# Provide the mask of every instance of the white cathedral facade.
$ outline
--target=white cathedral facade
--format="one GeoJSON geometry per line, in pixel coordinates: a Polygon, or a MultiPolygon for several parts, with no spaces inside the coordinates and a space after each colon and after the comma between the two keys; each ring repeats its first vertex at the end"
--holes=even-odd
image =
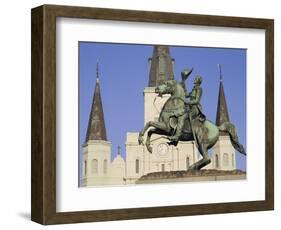
{"type": "MultiPolygon", "coordinates": [[[[127,132],[126,141],[126,160],[122,157],[119,151],[115,158],[111,161],[111,142],[107,140],[99,83],[98,71],[90,118],[85,142],[83,146],[83,157],[81,181],[81,186],[85,187],[90,186],[118,185],[133,184],[142,176],[152,172],[187,170],[189,166],[199,160],[201,156],[199,154],[194,141],[186,142],[179,142],[177,146],[168,145],[165,137],[154,135],[151,140],[153,152],[149,153],[144,145],[138,145],[138,133],[134,132],[127,132]]],[[[158,97],[154,89],[165,80],[174,78],[173,69],[173,60],[170,56],[170,52],[168,46],[154,46],[153,55],[150,59],[150,67],[149,82],[148,86],[144,88],[143,94],[144,98],[144,124],[149,121],[157,120],[162,107],[170,95],[158,97]]],[[[236,169],[236,164],[235,151],[231,144],[229,136],[225,134],[221,133],[218,141],[213,148],[211,157],[212,161],[205,169],[230,170],[236,169]]],[[[224,93],[222,81],[220,83],[218,101],[216,125],[219,125],[226,121],[229,121],[229,117],[224,93]]]]}

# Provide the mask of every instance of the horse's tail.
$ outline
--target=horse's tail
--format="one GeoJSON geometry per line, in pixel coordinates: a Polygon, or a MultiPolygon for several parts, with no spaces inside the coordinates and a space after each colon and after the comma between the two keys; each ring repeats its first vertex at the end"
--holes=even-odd
{"type": "Polygon", "coordinates": [[[229,134],[231,142],[234,148],[241,153],[241,154],[246,155],[245,149],[244,148],[242,144],[240,144],[238,138],[237,133],[235,127],[232,123],[228,122],[224,122],[220,127],[219,125],[219,130],[225,132],[227,132],[229,134]]]}

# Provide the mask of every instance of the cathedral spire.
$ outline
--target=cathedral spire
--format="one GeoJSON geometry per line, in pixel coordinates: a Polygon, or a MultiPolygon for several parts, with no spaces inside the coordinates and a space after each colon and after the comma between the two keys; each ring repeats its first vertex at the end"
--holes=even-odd
{"type": "Polygon", "coordinates": [[[173,66],[174,59],[171,58],[169,48],[168,46],[159,45],[155,45],[153,50],[153,54],[151,58],[149,58],[150,66],[149,81],[148,86],[151,87],[155,87],[163,83],[164,81],[174,79],[174,75],[173,66]]]}
{"type": "Polygon", "coordinates": [[[93,97],[91,110],[89,118],[87,133],[85,142],[89,141],[90,140],[107,140],[106,130],[105,125],[103,110],[101,95],[100,89],[99,76],[99,69],[98,62],[97,60],[96,71],[96,80],[95,89],[93,97]]]}
{"type": "Polygon", "coordinates": [[[219,126],[223,123],[225,122],[229,122],[230,121],[227,106],[224,91],[222,78],[221,67],[222,66],[218,65],[220,76],[220,83],[219,90],[218,103],[217,108],[216,121],[216,125],[219,126]]]}

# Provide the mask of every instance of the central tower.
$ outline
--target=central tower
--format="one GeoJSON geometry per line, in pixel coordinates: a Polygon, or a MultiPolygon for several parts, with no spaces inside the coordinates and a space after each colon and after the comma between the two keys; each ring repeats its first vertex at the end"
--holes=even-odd
{"type": "Polygon", "coordinates": [[[153,49],[153,53],[152,57],[148,59],[150,68],[149,74],[149,78],[148,87],[145,87],[143,92],[144,96],[144,124],[149,121],[157,121],[160,113],[161,109],[166,101],[169,97],[169,95],[165,95],[161,98],[156,96],[158,95],[155,92],[155,87],[156,87],[162,84],[167,80],[171,80],[174,79],[174,60],[175,59],[171,58],[169,47],[161,45],[156,45],[153,49]]]}
{"type": "MultiPolygon", "coordinates": [[[[179,142],[177,147],[167,144],[167,139],[160,135],[154,135],[151,139],[151,143],[153,151],[152,154],[148,152],[145,146],[138,144],[138,133],[134,132],[127,132],[126,149],[126,184],[133,183],[139,178],[144,175],[152,172],[185,170],[193,163],[197,160],[196,148],[194,142],[179,142]]],[[[169,47],[162,45],[155,45],[153,48],[152,57],[148,59],[150,68],[149,73],[148,86],[144,88],[143,94],[144,98],[144,124],[150,121],[158,121],[161,110],[164,104],[170,96],[169,94],[159,97],[155,92],[155,88],[168,80],[174,80],[174,59],[171,57],[169,47]]]]}
{"type": "Polygon", "coordinates": [[[148,86],[150,87],[154,87],[158,86],[162,84],[167,80],[171,80],[174,79],[174,69],[173,71],[174,65],[174,59],[172,59],[170,55],[170,51],[168,46],[159,45],[155,45],[157,46],[154,46],[153,53],[152,57],[148,59],[150,65],[149,80],[148,86]]]}

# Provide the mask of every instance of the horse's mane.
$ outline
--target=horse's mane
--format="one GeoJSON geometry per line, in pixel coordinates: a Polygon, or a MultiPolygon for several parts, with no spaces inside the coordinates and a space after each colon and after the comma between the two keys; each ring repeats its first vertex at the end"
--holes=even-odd
{"type": "Polygon", "coordinates": [[[168,103],[170,103],[171,100],[181,100],[183,102],[182,106],[184,107],[184,101],[186,93],[185,88],[183,88],[182,84],[178,82],[175,80],[170,80],[168,81],[173,82],[174,86],[174,88],[176,87],[180,87],[183,92],[183,96],[176,96],[174,95],[170,96],[164,104],[159,115],[159,119],[160,118],[164,110],[168,103]]]}

